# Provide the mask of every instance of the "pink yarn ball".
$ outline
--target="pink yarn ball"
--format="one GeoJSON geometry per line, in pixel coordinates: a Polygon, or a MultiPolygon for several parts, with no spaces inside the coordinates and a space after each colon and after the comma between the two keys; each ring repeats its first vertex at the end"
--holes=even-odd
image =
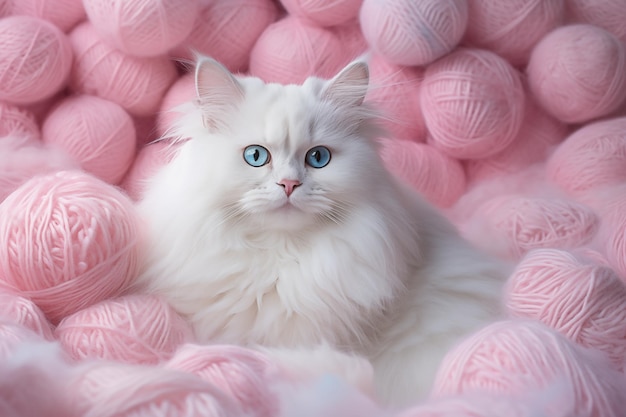
{"type": "Polygon", "coordinates": [[[175,65],[165,56],[144,58],[127,55],[109,45],[101,39],[91,24],[87,22],[79,25],[70,33],[69,37],[75,54],[75,58],[70,79],[70,86],[74,91],[95,95],[114,102],[120,105],[133,115],[144,116],[152,114],[157,111],[163,96],[177,76],[175,65]]]}
{"type": "Polygon", "coordinates": [[[424,0],[420,1],[410,0],[364,0],[360,12],[360,21],[364,35],[373,50],[386,58],[389,62],[399,65],[414,66],[427,64],[451,52],[458,44],[466,30],[468,17],[468,0],[424,0]]]}
{"type": "Polygon", "coordinates": [[[274,417],[278,411],[278,400],[270,388],[270,384],[278,371],[274,364],[262,353],[238,346],[220,345],[202,345],[188,344],[181,347],[166,365],[166,367],[196,375],[220,389],[236,402],[246,412],[259,417],[274,417]]]}
{"type": "Polygon", "coordinates": [[[527,95],[523,121],[520,130],[511,144],[503,150],[489,158],[483,159],[468,160],[465,165],[468,176],[472,182],[518,172],[531,165],[544,162],[556,146],[564,140],[568,132],[567,126],[544,111],[535,104],[531,97],[527,95]]]}
{"type": "Polygon", "coordinates": [[[153,176],[158,172],[160,168],[169,163],[173,158],[176,152],[176,145],[165,141],[160,141],[145,146],[140,150],[134,162],[121,184],[121,188],[135,201],[141,200],[146,187],[153,176]]]}
{"type": "Polygon", "coordinates": [[[465,173],[462,166],[458,160],[451,158],[429,145],[407,141],[384,139],[380,150],[382,158],[388,170],[398,178],[411,186],[433,204],[443,208],[447,208],[454,204],[465,191],[466,187],[465,173]]]}
{"type": "Polygon", "coordinates": [[[156,364],[169,359],[180,345],[193,340],[193,333],[190,325],[163,300],[157,297],[146,295],[129,295],[106,300],[79,311],[63,319],[55,330],[55,335],[65,350],[76,360],[91,358],[97,358],[135,364],[156,364]]]}
{"type": "Polygon", "coordinates": [[[178,79],[169,89],[162,100],[157,121],[157,133],[158,137],[162,137],[167,134],[169,130],[173,127],[176,121],[180,118],[181,113],[175,108],[184,103],[194,100],[196,96],[195,79],[194,74],[186,74],[178,79]]]}
{"type": "Polygon", "coordinates": [[[82,0],[89,20],[97,32],[107,43],[128,54],[136,56],[155,56],[163,54],[183,41],[191,32],[198,14],[199,6],[199,0],[186,0],[182,2],[178,0],[82,0]]]}
{"type": "Polygon", "coordinates": [[[488,49],[505,58],[515,65],[525,65],[535,44],[546,34],[562,24],[564,17],[564,0],[512,0],[495,2],[490,0],[468,0],[469,14],[467,29],[464,38],[465,42],[476,47],[488,49]]]}
{"type": "Polygon", "coordinates": [[[251,52],[249,73],[253,76],[260,78],[266,82],[275,82],[285,84],[300,84],[307,78],[311,76],[330,78],[336,74],[345,64],[345,57],[341,42],[335,33],[327,29],[311,25],[295,17],[289,16],[272,24],[262,33],[251,52]]]}
{"type": "Polygon", "coordinates": [[[30,111],[13,106],[12,105],[0,102],[0,138],[3,137],[16,135],[21,136],[27,136],[33,138],[39,139],[41,135],[39,127],[34,116],[30,111]]]}
{"type": "Polygon", "coordinates": [[[546,399],[546,409],[552,409],[547,415],[556,415],[564,409],[585,410],[584,417],[617,417],[622,415],[625,396],[623,389],[623,375],[614,370],[604,358],[573,343],[559,333],[536,321],[517,320],[498,321],[482,329],[459,344],[446,355],[438,372],[432,393],[434,398],[477,392],[491,393],[495,395],[519,395],[539,389],[547,390],[556,384],[564,382],[570,386],[569,395],[558,395],[546,399]]]}
{"type": "Polygon", "coordinates": [[[30,104],[48,98],[64,87],[69,75],[72,63],[72,49],[66,35],[54,25],[41,19],[27,16],[11,16],[0,19],[0,39],[2,39],[2,48],[0,48],[0,99],[16,104],[30,104]]]}
{"type": "Polygon", "coordinates": [[[43,124],[42,133],[44,142],[62,149],[74,158],[84,170],[111,184],[118,184],[134,160],[136,146],[136,134],[133,120],[123,108],[115,103],[95,96],[85,95],[77,95],[63,100],[48,116],[43,124]]]}
{"type": "MultiPolygon", "coordinates": [[[[243,71],[247,69],[252,49],[256,41],[267,27],[278,18],[278,10],[275,4],[270,0],[213,0],[202,2],[198,17],[191,33],[171,54],[176,58],[190,60],[194,58],[193,51],[213,57],[232,71],[243,71]]],[[[288,44],[286,39],[277,39],[280,45],[288,44]]]]}
{"type": "Polygon", "coordinates": [[[606,186],[623,183],[626,179],[626,116],[587,124],[573,133],[560,145],[556,149],[548,160],[547,165],[547,175],[550,180],[571,195],[580,196],[606,186]]]}
{"type": "Polygon", "coordinates": [[[11,13],[15,15],[26,15],[40,18],[49,21],[66,33],[86,17],[82,0],[10,0],[12,3],[11,13]]]}
{"type": "Polygon", "coordinates": [[[0,290],[0,317],[5,320],[8,320],[16,324],[26,327],[38,335],[50,341],[54,339],[52,326],[45,316],[41,309],[36,305],[31,300],[16,293],[4,290],[0,290]]]}
{"type": "Polygon", "coordinates": [[[472,159],[489,157],[503,150],[512,143],[519,132],[523,121],[525,105],[525,95],[519,74],[507,61],[492,52],[476,49],[459,49],[429,66],[426,71],[420,94],[421,106],[427,127],[432,136],[432,144],[449,155],[457,158],[472,159]]]}
{"type": "Polygon", "coordinates": [[[593,195],[588,197],[590,206],[594,207],[600,215],[602,219],[598,233],[594,243],[605,256],[609,264],[621,277],[626,283],[626,188],[623,184],[618,186],[608,187],[597,193],[600,195],[593,195]]]}
{"type": "Polygon", "coordinates": [[[355,22],[333,27],[332,30],[339,39],[339,41],[343,47],[345,55],[345,63],[346,65],[362,55],[368,50],[368,44],[364,37],[359,23],[355,22]]]}
{"type": "Polygon", "coordinates": [[[577,24],[561,27],[549,33],[537,44],[533,50],[526,70],[531,91],[543,108],[559,119],[567,123],[581,123],[607,115],[618,109],[626,99],[626,46],[610,33],[593,25],[577,24]]]}
{"type": "Polygon", "coordinates": [[[369,64],[370,76],[370,85],[366,97],[366,101],[373,105],[381,114],[380,123],[393,137],[400,139],[421,142],[425,141],[426,135],[426,127],[419,100],[421,84],[425,73],[420,68],[398,66],[387,62],[384,58],[376,54],[372,54],[369,64]]]}
{"type": "Polygon", "coordinates": [[[602,28],[612,33],[623,42],[626,42],[626,7],[623,0],[566,0],[566,10],[569,18],[578,22],[591,24],[602,28]]]}
{"type": "Polygon", "coordinates": [[[146,366],[101,362],[91,362],[77,368],[67,390],[74,393],[73,403],[75,415],[89,417],[245,417],[238,406],[217,388],[195,376],[154,366],[146,366]]]}
{"type": "Polygon", "coordinates": [[[335,26],[340,25],[357,18],[360,8],[364,0],[279,0],[289,14],[309,21],[314,24],[322,26],[335,26]]]}
{"type": "Polygon", "coordinates": [[[63,171],[53,174],[32,178],[11,194],[0,206],[0,284],[31,298],[54,324],[58,323],[62,318],[107,298],[118,295],[125,290],[137,273],[139,222],[131,201],[116,188],[88,174],[78,171],[63,171]]]}
{"type": "Polygon", "coordinates": [[[598,230],[600,219],[592,209],[576,202],[564,199],[517,196],[503,196],[489,200],[478,209],[474,220],[464,227],[465,233],[476,238],[477,245],[481,246],[499,256],[514,260],[518,260],[532,249],[545,248],[575,249],[591,242],[598,230]]]}
{"type": "Polygon", "coordinates": [[[516,267],[508,281],[504,293],[504,301],[509,314],[514,317],[538,320],[563,334],[580,345],[605,352],[614,364],[623,372],[626,362],[626,286],[614,272],[609,268],[585,261],[566,251],[555,249],[540,249],[528,253],[516,267]]]}

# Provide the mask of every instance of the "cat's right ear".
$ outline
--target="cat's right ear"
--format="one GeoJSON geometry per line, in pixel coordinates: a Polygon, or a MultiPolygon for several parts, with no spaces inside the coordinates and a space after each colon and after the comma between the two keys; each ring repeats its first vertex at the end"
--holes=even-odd
{"type": "Polygon", "coordinates": [[[232,73],[224,66],[216,60],[206,57],[199,57],[197,61],[195,75],[195,84],[197,97],[197,101],[203,112],[203,117],[204,125],[209,129],[217,129],[228,112],[233,110],[244,97],[244,90],[242,86],[232,73]]]}

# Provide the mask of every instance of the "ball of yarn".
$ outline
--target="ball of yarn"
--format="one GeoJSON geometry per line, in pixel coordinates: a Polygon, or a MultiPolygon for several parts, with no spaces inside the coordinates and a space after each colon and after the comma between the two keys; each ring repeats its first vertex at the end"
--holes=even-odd
{"type": "Polygon", "coordinates": [[[38,306],[34,304],[31,300],[16,293],[4,290],[0,290],[0,318],[25,327],[47,340],[54,340],[52,326],[38,306]]]}
{"type": "Polygon", "coordinates": [[[535,103],[531,96],[526,95],[524,116],[521,128],[512,143],[503,150],[493,156],[483,159],[468,160],[465,164],[466,171],[470,181],[479,181],[488,178],[495,178],[499,176],[518,172],[531,165],[544,162],[557,145],[566,138],[568,130],[567,126],[544,111],[535,103]]]}
{"type": "Polygon", "coordinates": [[[563,334],[573,341],[583,346],[604,351],[618,369],[624,370],[626,363],[626,286],[614,272],[609,268],[585,261],[569,252],[556,249],[538,249],[527,254],[520,262],[509,278],[504,293],[504,300],[508,313],[514,317],[538,320],[563,334]]]}
{"type": "Polygon", "coordinates": [[[373,105],[380,114],[380,125],[388,131],[395,138],[420,142],[426,141],[426,127],[423,117],[419,99],[421,84],[424,74],[423,70],[416,67],[404,67],[395,65],[388,62],[380,55],[372,54],[369,64],[370,78],[370,86],[366,95],[366,101],[373,105]]]}
{"type": "Polygon", "coordinates": [[[26,136],[39,139],[40,137],[40,130],[36,120],[33,114],[27,110],[8,104],[0,102],[0,138],[3,137],[16,135],[19,136],[26,136]]]}
{"type": "Polygon", "coordinates": [[[520,130],[523,121],[525,96],[519,74],[507,61],[492,52],[475,49],[459,49],[427,67],[422,85],[420,97],[422,110],[427,127],[432,136],[433,145],[453,157],[469,159],[484,158],[500,152],[512,143],[520,130]]]}
{"type": "Polygon", "coordinates": [[[16,104],[30,104],[48,98],[65,86],[72,64],[72,49],[66,35],[53,24],[35,17],[25,16],[10,16],[0,19],[0,37],[3,41],[0,50],[0,100],[16,104]]]}
{"type": "Polygon", "coordinates": [[[84,366],[78,367],[70,381],[69,391],[74,393],[73,397],[74,415],[106,417],[187,417],[207,416],[214,417],[244,417],[243,413],[238,406],[216,387],[195,376],[159,367],[102,362],[88,362],[84,366]]]}
{"type": "Polygon", "coordinates": [[[55,336],[67,352],[75,359],[96,358],[136,364],[155,364],[169,359],[180,345],[192,341],[193,335],[190,325],[163,300],[157,297],[146,295],[128,295],[122,297],[106,300],[79,311],[63,319],[55,330],[55,336]]]}
{"type": "Polygon", "coordinates": [[[565,199],[518,196],[503,196],[489,200],[478,209],[473,224],[465,227],[467,234],[475,237],[476,244],[500,256],[515,260],[519,259],[532,249],[547,248],[574,249],[590,243],[598,230],[600,219],[591,208],[573,201],[565,199]]]}
{"type": "Polygon", "coordinates": [[[138,56],[155,56],[163,54],[183,41],[190,33],[194,25],[199,9],[199,0],[187,0],[183,2],[176,0],[82,0],[89,20],[97,32],[107,43],[128,54],[138,56]]]}
{"type": "Polygon", "coordinates": [[[390,62],[399,65],[414,66],[427,64],[445,55],[454,49],[461,39],[467,27],[468,13],[468,0],[424,0],[420,1],[408,0],[364,0],[360,12],[360,21],[364,35],[372,49],[390,62]]]}
{"type": "Polygon", "coordinates": [[[20,135],[13,135],[0,138],[0,203],[24,183],[35,176],[47,174],[63,170],[79,168],[77,164],[71,157],[61,150],[44,145],[37,139],[30,136],[20,135]]]}
{"type": "Polygon", "coordinates": [[[574,21],[578,22],[591,24],[602,28],[612,33],[623,42],[626,42],[626,9],[623,0],[566,0],[566,11],[569,18],[574,21]]]}
{"type": "Polygon", "coordinates": [[[411,186],[433,204],[442,208],[447,208],[454,204],[465,191],[466,180],[463,168],[459,161],[449,157],[431,146],[424,144],[398,140],[383,139],[380,153],[387,169],[398,178],[411,186]]]}
{"type": "Polygon", "coordinates": [[[610,33],[593,25],[583,24],[562,26],[549,33],[533,49],[526,69],[530,89],[543,108],[559,119],[567,123],[582,123],[600,117],[605,116],[618,109],[626,99],[626,46],[610,33]]]}
{"type": "Polygon", "coordinates": [[[339,41],[343,48],[345,56],[345,66],[363,54],[368,50],[368,44],[364,37],[359,22],[355,22],[333,27],[332,30],[339,39],[339,41]]]}
{"type": "MultiPolygon", "coordinates": [[[[232,71],[243,71],[247,69],[251,52],[255,43],[267,27],[277,19],[278,10],[274,2],[270,0],[215,0],[211,1],[203,1],[195,24],[190,35],[176,48],[171,53],[174,58],[192,60],[194,51],[212,57],[220,62],[232,71]]],[[[293,39],[274,38],[280,48],[287,47],[293,39]]]]}
{"type": "Polygon", "coordinates": [[[622,376],[605,359],[573,343],[559,333],[539,322],[527,320],[506,320],[490,324],[460,343],[446,355],[438,372],[432,392],[434,398],[480,391],[497,395],[517,395],[537,389],[548,389],[555,384],[564,382],[570,386],[570,392],[546,399],[546,407],[552,411],[547,415],[558,415],[559,411],[565,409],[586,410],[585,417],[617,417],[622,415],[624,398],[622,376]]]}
{"type": "Polygon", "coordinates": [[[564,17],[564,0],[513,0],[496,2],[488,0],[468,0],[469,16],[467,28],[464,38],[466,43],[475,47],[488,49],[505,58],[515,65],[526,65],[532,49],[541,38],[549,32],[562,24],[564,17]]]}
{"type": "Polygon", "coordinates": [[[165,141],[160,141],[144,146],[139,152],[132,165],[120,185],[123,190],[135,201],[140,201],[145,190],[152,177],[158,172],[160,168],[169,163],[173,158],[176,152],[176,145],[165,141]]]}
{"type": "Polygon", "coordinates": [[[279,0],[290,15],[296,16],[307,20],[314,24],[322,26],[335,26],[340,25],[357,18],[363,0],[279,0]]]}
{"type": "Polygon", "coordinates": [[[123,108],[115,103],[95,96],[85,95],[76,95],[62,101],[47,117],[42,128],[43,141],[62,149],[76,160],[84,170],[111,184],[116,184],[121,180],[133,161],[136,147],[136,134],[133,120],[123,108]]]}
{"type": "Polygon", "coordinates": [[[195,79],[194,74],[186,74],[178,79],[169,89],[162,100],[157,120],[157,133],[158,137],[164,137],[172,127],[182,114],[176,107],[184,103],[194,100],[196,96],[195,79]]]}
{"type": "Polygon", "coordinates": [[[270,25],[261,35],[251,51],[249,71],[251,75],[260,78],[266,82],[275,82],[285,84],[299,84],[312,75],[324,78],[331,78],[344,66],[345,60],[343,49],[338,37],[334,32],[327,29],[311,25],[293,16],[289,16],[270,25]]]}
{"type": "Polygon", "coordinates": [[[167,363],[166,367],[196,375],[220,389],[236,402],[244,411],[259,417],[270,417],[275,416],[278,410],[278,402],[270,388],[270,383],[277,371],[273,363],[264,355],[259,352],[233,345],[203,345],[188,344],[181,347],[167,363]]]}
{"type": "Polygon", "coordinates": [[[144,116],[152,114],[157,111],[163,96],[177,75],[175,65],[166,56],[152,57],[136,57],[125,54],[111,46],[102,40],[88,21],[79,25],[70,33],[69,37],[75,54],[75,58],[70,79],[70,86],[74,91],[98,96],[116,103],[125,108],[131,115],[144,116]]]}
{"type": "Polygon", "coordinates": [[[26,15],[40,18],[49,21],[66,33],[86,17],[82,0],[8,0],[12,2],[11,12],[15,15],[26,15]]]}
{"type": "Polygon", "coordinates": [[[626,117],[600,121],[588,124],[579,129],[566,138],[564,142],[558,146],[547,161],[547,175],[550,180],[571,195],[578,196],[588,193],[602,187],[623,183],[626,179],[626,117]]]}
{"type": "Polygon", "coordinates": [[[54,324],[58,323],[62,318],[105,299],[118,295],[125,290],[137,273],[138,256],[139,222],[131,201],[116,188],[86,173],[78,171],[62,171],[57,173],[32,178],[11,194],[0,206],[0,281],[3,285],[28,297],[36,303],[54,324]]]}

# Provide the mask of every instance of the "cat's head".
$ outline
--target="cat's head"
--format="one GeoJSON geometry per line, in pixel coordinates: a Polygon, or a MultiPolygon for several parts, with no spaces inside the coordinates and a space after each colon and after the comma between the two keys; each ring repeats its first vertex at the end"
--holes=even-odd
{"type": "Polygon", "coordinates": [[[374,138],[378,133],[373,122],[374,112],[363,103],[369,80],[367,63],[357,61],[350,64],[331,80],[309,78],[301,85],[267,84],[256,78],[235,76],[213,59],[200,58],[196,66],[196,84],[197,96],[194,122],[182,118],[187,133],[190,129],[189,123],[198,123],[190,136],[194,154],[205,166],[220,206],[233,221],[253,221],[265,227],[295,229],[325,223],[342,222],[355,206],[362,204],[376,192],[386,173],[378,156],[374,138]]]}

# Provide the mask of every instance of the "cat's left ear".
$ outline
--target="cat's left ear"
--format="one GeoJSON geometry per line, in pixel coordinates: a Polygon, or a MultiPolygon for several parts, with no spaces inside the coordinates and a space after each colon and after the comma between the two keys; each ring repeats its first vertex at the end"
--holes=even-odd
{"type": "Polygon", "coordinates": [[[195,75],[195,83],[198,102],[203,110],[204,125],[208,128],[216,128],[220,123],[227,112],[237,106],[244,97],[244,90],[242,86],[232,73],[225,67],[217,61],[211,58],[205,57],[199,57],[197,61],[195,75]]]}
{"type": "Polygon", "coordinates": [[[367,63],[360,61],[355,61],[348,65],[338,74],[332,79],[328,81],[322,91],[321,95],[322,99],[330,101],[342,106],[360,106],[363,102],[368,89],[369,79],[369,69],[367,63]]]}

